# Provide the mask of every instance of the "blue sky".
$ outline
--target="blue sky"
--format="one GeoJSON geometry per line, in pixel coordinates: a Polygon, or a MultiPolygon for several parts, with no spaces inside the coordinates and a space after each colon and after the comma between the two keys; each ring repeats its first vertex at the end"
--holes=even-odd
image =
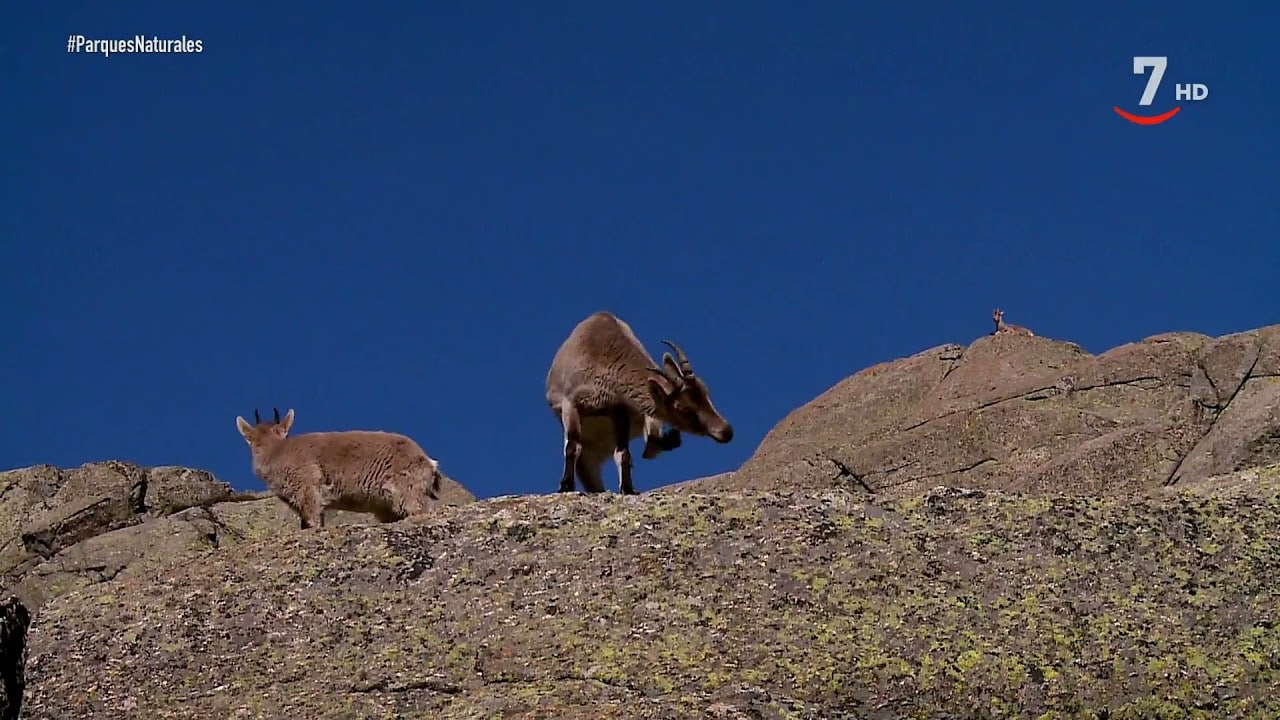
{"type": "Polygon", "coordinates": [[[0,468],[118,459],[206,468],[237,486],[258,489],[234,416],[296,408],[296,432],[364,428],[408,433],[477,496],[556,490],[562,435],[544,400],[544,378],[554,350],[580,319],[601,308],[623,316],[655,355],[666,337],[681,343],[737,432],[730,446],[689,438],[678,452],[635,464],[639,490],[738,467],[785,414],[861,368],[947,342],[966,343],[991,330],[990,313],[1096,351],[1170,329],[1219,334],[1280,322],[1280,47],[1275,3],[1183,3],[1065,4],[835,3],[597,3],[311,4],[63,2],[12,6],[0,34],[6,123],[0,244],[0,404],[8,421],[0,439],[0,468]],[[106,39],[140,34],[201,39],[202,54],[92,56],[66,52],[67,34],[106,39]],[[1173,107],[1175,82],[1204,82],[1211,94],[1162,125],[1141,128],[1111,110],[1157,113],[1173,107]],[[1137,105],[1147,78],[1132,74],[1133,55],[1167,55],[1169,68],[1151,108],[1137,105]]]}

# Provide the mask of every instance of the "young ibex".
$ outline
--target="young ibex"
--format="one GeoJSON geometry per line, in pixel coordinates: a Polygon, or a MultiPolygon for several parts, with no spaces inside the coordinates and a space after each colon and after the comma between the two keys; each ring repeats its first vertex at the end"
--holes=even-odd
{"type": "Polygon", "coordinates": [[[429,456],[411,439],[399,434],[373,431],[317,432],[288,436],[295,417],[291,408],[282,420],[274,407],[274,422],[262,422],[255,408],[255,425],[251,426],[243,417],[236,416],[237,427],[250,448],[254,472],[281,500],[301,517],[301,529],[324,526],[324,514],[327,509],[371,513],[381,522],[392,522],[425,512],[437,498],[442,480],[438,462],[429,456]]]}
{"type": "Polygon", "coordinates": [[[674,342],[663,340],[679,360],[664,352],[662,368],[657,367],[628,324],[607,311],[598,311],[579,323],[556,352],[546,379],[546,399],[564,431],[564,463],[559,492],[573,492],[575,472],[586,492],[604,492],[601,465],[611,455],[615,458],[621,494],[637,494],[632,483],[630,441],[642,435],[646,438],[642,458],[652,459],[681,445],[681,431],[727,443],[733,438],[733,426],[713,407],[706,384],[694,373],[684,352],[674,342]],[[672,428],[663,433],[663,422],[672,428]]]}
{"type": "Polygon", "coordinates": [[[1026,328],[1018,325],[1008,324],[1003,321],[1003,311],[999,309],[994,309],[992,317],[995,324],[995,331],[991,334],[1007,333],[1031,336],[1035,336],[1033,332],[1026,328]]]}

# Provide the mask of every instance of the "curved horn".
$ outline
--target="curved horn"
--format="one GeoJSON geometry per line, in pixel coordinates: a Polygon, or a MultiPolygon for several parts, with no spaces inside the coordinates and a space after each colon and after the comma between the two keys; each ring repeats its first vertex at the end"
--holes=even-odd
{"type": "Polygon", "coordinates": [[[254,411],[255,425],[261,424],[261,422],[259,412],[257,408],[256,407],[254,411]]]}
{"type": "Polygon", "coordinates": [[[669,381],[673,381],[678,384],[681,380],[681,378],[673,378],[669,372],[665,368],[649,366],[645,369],[652,373],[663,377],[669,381]]]}
{"type": "Polygon", "coordinates": [[[280,422],[280,417],[278,409],[273,407],[274,415],[274,422],[277,424],[281,423],[280,422]]]}
{"type": "Polygon", "coordinates": [[[692,375],[693,373],[690,362],[684,352],[673,342],[669,340],[662,340],[662,342],[672,349],[679,364],[681,372],[685,375],[692,375]]]}

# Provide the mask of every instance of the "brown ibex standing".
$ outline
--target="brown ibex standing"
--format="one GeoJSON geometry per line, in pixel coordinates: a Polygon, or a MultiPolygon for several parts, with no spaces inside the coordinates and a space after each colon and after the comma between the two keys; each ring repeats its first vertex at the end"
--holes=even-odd
{"type": "Polygon", "coordinates": [[[663,341],[675,354],[664,353],[662,367],[657,366],[626,323],[609,312],[596,312],[578,324],[556,352],[546,379],[546,399],[564,431],[564,463],[559,492],[573,492],[575,472],[586,492],[604,492],[600,466],[611,455],[615,458],[621,494],[636,494],[631,475],[630,441],[643,435],[645,442],[642,458],[652,459],[681,445],[681,431],[727,443],[733,438],[733,426],[713,407],[706,384],[693,371],[685,354],[673,341],[663,341]],[[664,433],[663,422],[672,427],[664,433]]]}
{"type": "Polygon", "coordinates": [[[282,420],[276,409],[273,422],[262,422],[256,409],[254,426],[237,415],[237,427],[250,448],[253,470],[269,489],[300,517],[302,529],[324,526],[325,509],[371,513],[381,522],[392,522],[427,511],[438,497],[442,478],[438,461],[430,457],[412,439],[400,434],[372,431],[318,432],[289,436],[295,413],[291,408],[282,420]]]}
{"type": "Polygon", "coordinates": [[[991,334],[1007,333],[1031,336],[1035,336],[1033,332],[1026,328],[1018,325],[1008,324],[1003,321],[1003,311],[999,309],[994,309],[992,317],[995,324],[995,331],[991,334]]]}

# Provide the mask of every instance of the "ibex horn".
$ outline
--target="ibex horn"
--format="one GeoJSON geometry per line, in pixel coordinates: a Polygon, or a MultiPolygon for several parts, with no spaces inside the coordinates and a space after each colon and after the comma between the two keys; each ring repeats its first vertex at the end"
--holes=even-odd
{"type": "Polygon", "coordinates": [[[255,424],[261,424],[261,422],[258,409],[255,408],[254,413],[255,420],[255,424]]]}
{"type": "Polygon", "coordinates": [[[273,407],[274,415],[274,422],[277,424],[281,423],[280,422],[280,417],[278,409],[273,407]]]}
{"type": "Polygon", "coordinates": [[[674,342],[667,340],[661,341],[672,349],[680,366],[681,373],[685,375],[693,375],[691,365],[684,352],[674,342]]]}

